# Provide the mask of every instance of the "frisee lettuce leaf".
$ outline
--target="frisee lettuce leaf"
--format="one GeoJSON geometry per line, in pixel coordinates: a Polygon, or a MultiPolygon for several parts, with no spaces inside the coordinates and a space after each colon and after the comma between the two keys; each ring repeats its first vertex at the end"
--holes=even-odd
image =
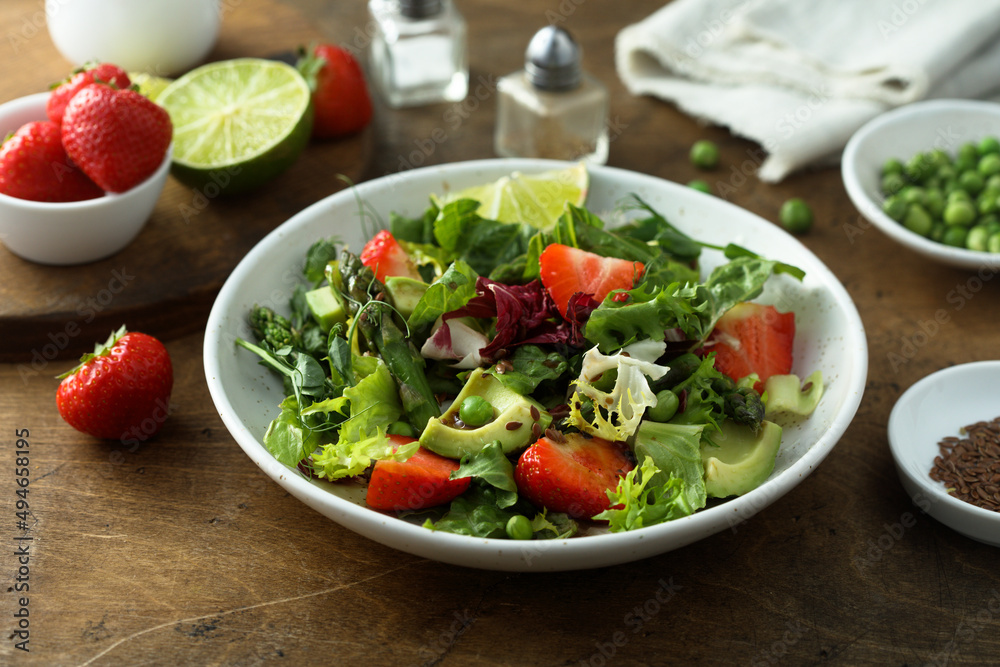
{"type": "Polygon", "coordinates": [[[419,449],[419,441],[397,446],[379,429],[371,437],[363,430],[356,441],[342,442],[323,445],[321,449],[312,456],[312,468],[319,478],[334,480],[361,475],[375,460],[390,460],[405,461],[419,449]]]}
{"type": "Polygon", "coordinates": [[[610,532],[619,532],[637,529],[683,517],[692,514],[696,508],[691,505],[685,492],[686,482],[682,479],[672,475],[662,482],[656,481],[662,474],[653,462],[652,457],[647,456],[640,467],[635,468],[620,479],[618,486],[614,491],[607,491],[612,509],[606,510],[595,516],[594,520],[608,520],[610,532]],[[618,509],[613,509],[619,505],[623,506],[618,509]]]}
{"type": "Polygon", "coordinates": [[[372,433],[379,429],[385,430],[392,423],[400,419],[403,412],[396,383],[386,365],[380,358],[372,356],[354,356],[352,366],[358,379],[355,385],[344,389],[343,395],[350,400],[350,418],[341,426],[339,442],[346,443],[362,439],[364,433],[372,433]]]}

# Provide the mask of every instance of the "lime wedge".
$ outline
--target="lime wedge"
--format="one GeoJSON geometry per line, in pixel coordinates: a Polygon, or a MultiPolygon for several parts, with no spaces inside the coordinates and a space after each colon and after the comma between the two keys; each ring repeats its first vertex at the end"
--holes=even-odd
{"type": "Polygon", "coordinates": [[[173,81],[171,79],[160,77],[143,72],[129,72],[128,75],[132,84],[138,87],[138,92],[151,100],[155,102],[158,96],[173,81]]]}
{"type": "Polygon", "coordinates": [[[251,58],[245,58],[206,64],[183,75],[159,94],[156,101],[168,111],[174,126],[173,174],[183,182],[197,189],[213,181],[226,194],[246,192],[278,175],[294,162],[308,143],[312,124],[311,92],[305,80],[294,68],[281,62],[251,58]]]}
{"type": "Polygon", "coordinates": [[[477,213],[484,218],[507,222],[524,222],[545,231],[553,226],[563,212],[567,203],[581,207],[586,199],[589,182],[589,176],[584,164],[580,163],[564,169],[557,169],[534,174],[515,172],[492,183],[475,186],[438,198],[439,205],[461,198],[475,199],[481,203],[477,213]]]}

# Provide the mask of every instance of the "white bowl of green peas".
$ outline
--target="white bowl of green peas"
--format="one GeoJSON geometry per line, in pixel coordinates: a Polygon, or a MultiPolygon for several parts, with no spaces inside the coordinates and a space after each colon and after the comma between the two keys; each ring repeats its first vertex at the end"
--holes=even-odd
{"type": "Polygon", "coordinates": [[[970,100],[933,100],[906,105],[881,115],[860,128],[846,145],[842,160],[842,175],[848,195],[863,216],[886,235],[915,252],[939,262],[972,270],[1000,267],[1000,104],[970,100]]]}

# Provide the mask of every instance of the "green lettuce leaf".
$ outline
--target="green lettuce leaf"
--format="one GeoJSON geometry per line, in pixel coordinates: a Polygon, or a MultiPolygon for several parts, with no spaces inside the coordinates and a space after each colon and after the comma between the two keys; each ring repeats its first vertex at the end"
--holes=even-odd
{"type": "Polygon", "coordinates": [[[299,415],[299,405],[294,395],[285,398],[280,404],[281,411],[278,417],[272,420],[263,437],[263,445],[277,460],[285,465],[293,467],[313,452],[321,440],[320,433],[305,425],[299,415]]]}
{"type": "Polygon", "coordinates": [[[372,356],[354,356],[352,365],[357,379],[356,385],[344,389],[343,396],[350,400],[350,418],[341,426],[339,441],[344,444],[363,439],[363,433],[374,433],[380,429],[384,431],[391,424],[401,418],[403,411],[396,383],[386,365],[380,358],[372,356]]]}
{"type": "Polygon", "coordinates": [[[680,479],[684,484],[682,492],[686,503],[694,510],[704,507],[707,499],[704,478],[704,467],[701,454],[701,441],[706,424],[688,425],[644,421],[637,431],[633,447],[637,460],[651,459],[657,470],[656,477],[649,482],[658,485],[667,483],[667,478],[672,476],[680,479]]]}

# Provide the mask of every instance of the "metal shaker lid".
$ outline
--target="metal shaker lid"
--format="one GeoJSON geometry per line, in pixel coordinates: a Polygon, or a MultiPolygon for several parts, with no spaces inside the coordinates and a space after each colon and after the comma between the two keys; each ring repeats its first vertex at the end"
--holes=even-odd
{"type": "Polygon", "coordinates": [[[543,90],[556,91],[572,89],[579,85],[582,74],[581,66],[582,50],[567,30],[551,25],[538,31],[530,41],[525,54],[525,69],[528,79],[535,87],[543,90]]]}
{"type": "Polygon", "coordinates": [[[417,19],[428,18],[440,13],[442,10],[442,0],[399,0],[399,12],[408,18],[417,19]]]}

